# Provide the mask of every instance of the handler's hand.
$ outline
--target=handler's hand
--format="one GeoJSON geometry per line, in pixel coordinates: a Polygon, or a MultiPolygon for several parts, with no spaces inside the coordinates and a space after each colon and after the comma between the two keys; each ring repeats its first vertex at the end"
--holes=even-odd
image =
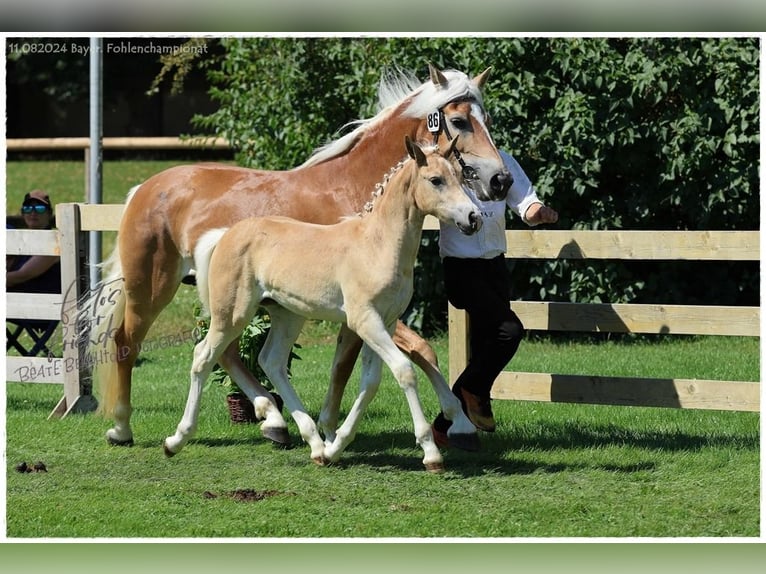
{"type": "Polygon", "coordinates": [[[532,225],[551,223],[556,223],[558,220],[558,214],[555,210],[540,203],[533,203],[527,210],[525,214],[526,220],[532,225]]]}

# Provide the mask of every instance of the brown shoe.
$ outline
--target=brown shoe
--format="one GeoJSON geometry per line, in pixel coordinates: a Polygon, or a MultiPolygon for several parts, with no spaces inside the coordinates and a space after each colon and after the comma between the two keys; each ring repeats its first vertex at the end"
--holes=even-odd
{"type": "Polygon", "coordinates": [[[487,432],[494,432],[496,428],[496,424],[493,415],[489,397],[483,398],[469,392],[464,389],[460,389],[462,396],[464,407],[467,415],[477,429],[487,432]]]}

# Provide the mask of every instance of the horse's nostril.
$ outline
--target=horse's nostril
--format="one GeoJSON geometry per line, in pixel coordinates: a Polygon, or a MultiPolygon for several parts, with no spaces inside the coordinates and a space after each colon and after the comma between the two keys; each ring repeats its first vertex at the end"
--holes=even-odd
{"type": "Polygon", "coordinates": [[[508,171],[504,171],[494,175],[490,181],[490,185],[492,192],[501,196],[505,196],[513,183],[513,179],[508,171]]]}
{"type": "Polygon", "coordinates": [[[469,215],[469,222],[472,230],[477,231],[481,227],[482,221],[480,215],[476,212],[471,212],[469,215]]]}

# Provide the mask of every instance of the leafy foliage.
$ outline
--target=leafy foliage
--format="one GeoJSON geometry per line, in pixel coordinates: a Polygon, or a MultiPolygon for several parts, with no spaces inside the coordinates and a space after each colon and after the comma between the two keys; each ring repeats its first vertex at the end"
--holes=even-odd
{"type": "MultiPolygon", "coordinates": [[[[244,330],[239,339],[239,356],[248,371],[263,385],[269,389],[274,389],[272,385],[258,363],[258,356],[267,338],[271,325],[270,319],[267,313],[261,309],[244,330]]],[[[209,378],[209,384],[219,384],[228,390],[229,394],[235,394],[241,392],[237,385],[220,365],[216,365],[209,378]]],[[[197,302],[194,306],[194,314],[197,325],[198,342],[204,338],[209,328],[209,321],[203,316],[200,304],[197,302]]],[[[289,365],[295,359],[301,359],[294,351],[301,347],[296,343],[290,356],[289,365]]]]}
{"type": "MultiPolygon", "coordinates": [[[[226,137],[236,146],[240,164],[284,170],[303,162],[317,146],[334,137],[347,122],[374,114],[377,83],[384,68],[404,68],[426,78],[427,62],[476,74],[490,64],[494,71],[485,90],[485,103],[493,119],[492,131],[498,145],[514,154],[537,187],[539,197],[560,212],[560,229],[750,230],[759,228],[758,192],[759,150],[759,40],[755,38],[244,38],[222,39],[222,56],[204,61],[211,84],[210,94],[221,105],[214,114],[195,118],[196,126],[206,133],[226,137]]],[[[587,261],[513,262],[517,298],[580,301],[758,304],[758,263],[698,263],[596,262],[587,261]]],[[[426,333],[444,327],[446,307],[434,238],[426,237],[416,273],[416,293],[406,319],[426,333]]]]}

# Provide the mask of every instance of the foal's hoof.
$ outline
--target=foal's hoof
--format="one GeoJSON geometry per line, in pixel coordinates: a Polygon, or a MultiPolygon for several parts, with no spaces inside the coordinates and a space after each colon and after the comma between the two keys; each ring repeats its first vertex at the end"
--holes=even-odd
{"type": "Polygon", "coordinates": [[[166,457],[167,458],[171,458],[177,454],[177,453],[170,450],[166,443],[163,443],[163,450],[166,457]]]}
{"type": "Polygon", "coordinates": [[[277,445],[284,447],[289,447],[291,442],[288,430],[285,428],[280,428],[270,427],[266,428],[262,427],[261,431],[263,436],[277,445]]]}
{"type": "Polygon", "coordinates": [[[434,474],[440,474],[445,472],[445,468],[443,462],[435,462],[433,463],[427,463],[424,465],[427,471],[434,474]]]}
{"type": "Polygon", "coordinates": [[[130,447],[134,446],[134,441],[132,437],[128,439],[119,439],[113,436],[107,431],[106,437],[107,443],[112,446],[125,446],[130,447]]]}
{"type": "Polygon", "coordinates": [[[479,438],[477,433],[472,433],[470,434],[455,434],[449,436],[449,446],[471,452],[478,452],[481,447],[479,438]]]}
{"type": "Polygon", "coordinates": [[[322,456],[317,456],[319,457],[312,457],[312,460],[316,465],[321,466],[326,466],[330,463],[329,462],[326,458],[322,456]]]}

